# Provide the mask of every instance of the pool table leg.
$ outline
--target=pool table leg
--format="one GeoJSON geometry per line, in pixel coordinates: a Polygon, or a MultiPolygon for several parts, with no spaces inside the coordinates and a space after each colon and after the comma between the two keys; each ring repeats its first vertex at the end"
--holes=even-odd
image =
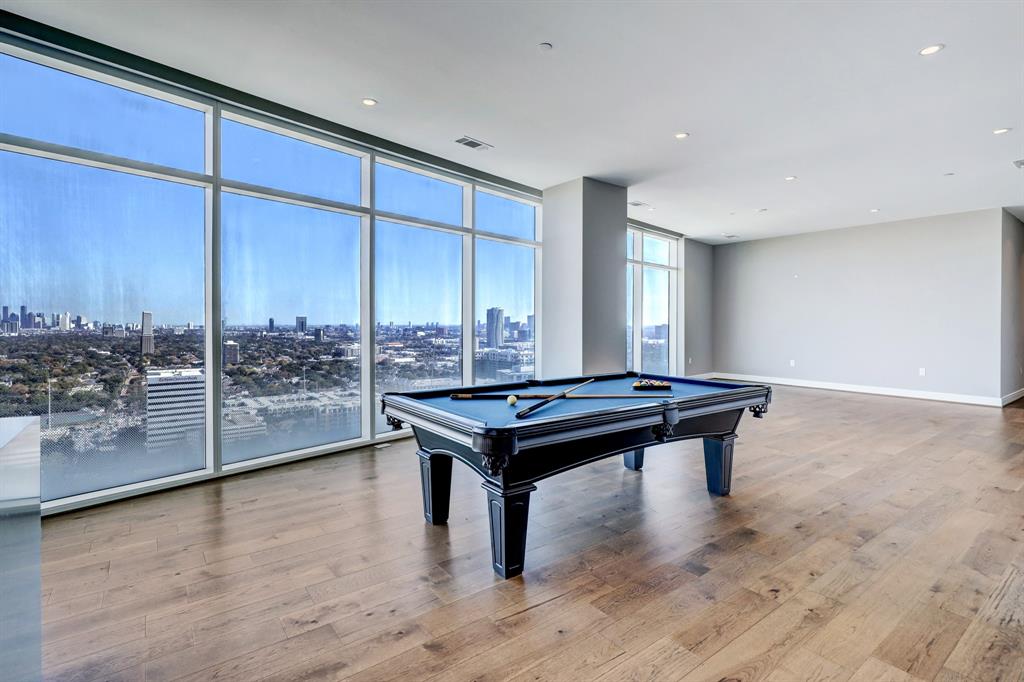
{"type": "Polygon", "coordinates": [[[452,457],[441,454],[433,454],[424,450],[419,450],[422,493],[424,516],[426,521],[434,525],[442,525],[446,524],[449,514],[452,468],[452,457]]]}
{"type": "Polygon", "coordinates": [[[639,449],[624,453],[624,467],[630,470],[637,471],[642,469],[644,461],[644,448],[637,448],[639,449]]]}
{"type": "Polygon", "coordinates": [[[491,539],[492,557],[492,567],[497,574],[507,579],[523,573],[526,544],[530,493],[536,490],[536,486],[529,484],[510,490],[502,490],[485,482],[482,486],[487,492],[491,539]]]}
{"type": "Polygon", "coordinates": [[[705,437],[703,441],[707,486],[709,492],[720,495],[728,495],[730,491],[733,459],[734,443],[737,437],[734,433],[725,436],[711,437],[705,437]]]}

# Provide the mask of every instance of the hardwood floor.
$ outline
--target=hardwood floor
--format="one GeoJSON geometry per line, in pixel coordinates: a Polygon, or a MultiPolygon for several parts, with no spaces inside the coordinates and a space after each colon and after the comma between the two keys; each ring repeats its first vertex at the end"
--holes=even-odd
{"type": "Polygon", "coordinates": [[[706,494],[700,440],[649,449],[643,473],[627,471],[617,457],[546,480],[532,498],[526,573],[506,582],[491,573],[485,495],[476,477],[456,462],[449,526],[424,525],[413,441],[288,465],[47,519],[44,523],[44,666],[48,680],[564,680],[973,681],[1024,680],[1024,404],[1005,410],[780,387],[766,420],[743,419],[737,446],[732,497],[716,498],[706,494]]]}

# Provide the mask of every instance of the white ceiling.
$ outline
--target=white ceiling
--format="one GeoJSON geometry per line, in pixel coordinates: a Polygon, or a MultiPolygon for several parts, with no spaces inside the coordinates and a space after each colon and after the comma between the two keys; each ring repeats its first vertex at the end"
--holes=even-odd
{"type": "Polygon", "coordinates": [[[542,189],[584,175],[629,186],[629,199],[647,202],[657,210],[630,209],[631,216],[715,243],[728,232],[746,239],[1024,203],[1024,173],[1011,163],[1024,157],[1024,2],[973,0],[969,2],[571,2],[567,1],[255,2],[179,0],[0,0],[0,7],[222,83],[489,172],[542,189]],[[490,152],[470,151],[452,143],[465,134],[496,145],[490,152]],[[946,43],[947,49],[927,59],[916,51],[934,43],[946,43]],[[359,104],[365,96],[380,100],[373,110],[359,104]],[[693,134],[682,142],[673,138],[680,130],[693,134]],[[1009,135],[992,135],[1000,127],[1015,128],[1009,135]],[[537,48],[543,41],[554,43],[551,52],[537,48]]]}

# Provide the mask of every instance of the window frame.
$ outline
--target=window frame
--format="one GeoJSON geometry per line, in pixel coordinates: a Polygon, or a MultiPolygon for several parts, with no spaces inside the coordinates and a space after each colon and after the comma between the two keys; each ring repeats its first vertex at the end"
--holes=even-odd
{"type": "Polygon", "coordinates": [[[679,278],[681,267],[679,261],[681,237],[674,237],[628,222],[627,227],[627,236],[631,238],[633,249],[633,258],[629,258],[626,251],[626,268],[632,268],[633,273],[632,310],[630,311],[632,324],[632,370],[643,373],[642,359],[643,317],[643,273],[645,268],[665,271],[669,274],[668,319],[669,330],[668,347],[668,374],[674,376],[679,375],[680,335],[678,305],[679,278]],[[668,242],[669,250],[669,263],[665,264],[643,260],[643,240],[644,236],[668,242]]]}
{"type": "MultiPolygon", "coordinates": [[[[42,505],[44,515],[67,511],[185,484],[407,437],[411,430],[377,432],[374,416],[376,410],[374,233],[377,218],[414,227],[458,233],[462,238],[462,384],[474,385],[475,244],[477,237],[533,247],[534,256],[535,369],[541,369],[542,198],[485,179],[440,168],[329,131],[209,94],[204,90],[148,75],[55,46],[36,42],[10,33],[0,33],[0,53],[203,112],[204,118],[204,172],[199,173],[7,134],[0,131],[0,150],[159,179],[203,188],[205,193],[205,294],[204,345],[206,381],[206,465],[204,469],[52,500],[42,505]],[[358,216],[360,220],[360,364],[361,433],[358,438],[265,456],[232,464],[223,464],[221,451],[222,363],[221,238],[221,205],[224,192],[358,216]],[[221,174],[221,122],[224,118],[361,158],[360,203],[356,205],[223,178],[221,174]],[[454,225],[375,210],[375,162],[379,162],[463,186],[462,225],[454,225]],[[474,229],[476,190],[531,204],[536,209],[533,241],[474,229]]],[[[367,136],[371,143],[394,144],[367,136]]]]}

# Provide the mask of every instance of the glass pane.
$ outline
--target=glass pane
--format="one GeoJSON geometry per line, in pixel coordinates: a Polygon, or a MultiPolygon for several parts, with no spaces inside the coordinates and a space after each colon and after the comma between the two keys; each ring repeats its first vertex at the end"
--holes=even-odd
{"type": "Polygon", "coordinates": [[[475,344],[474,351],[476,384],[525,380],[534,376],[535,330],[534,305],[534,248],[482,239],[476,239],[475,344]]]}
{"type": "MultiPolygon", "coordinates": [[[[461,303],[462,293],[462,238],[454,234],[377,220],[375,237],[376,317],[376,388],[378,396],[385,391],[404,391],[462,385],[461,303]]],[[[375,409],[378,433],[387,430],[384,417],[375,409]]]]}
{"type": "Polygon", "coordinates": [[[669,260],[670,246],[669,241],[643,234],[643,260],[651,263],[663,265],[669,265],[669,260]]]}
{"type": "Polygon", "coordinates": [[[224,118],[221,133],[223,176],[229,179],[352,204],[360,204],[361,161],[359,157],[322,146],[224,118]]]}
{"type": "Polygon", "coordinates": [[[480,230],[525,239],[535,239],[536,210],[534,206],[530,204],[495,195],[487,192],[475,191],[475,227],[480,230]]]}
{"type": "Polygon", "coordinates": [[[631,231],[627,231],[626,240],[626,255],[627,259],[634,259],[634,251],[635,233],[631,231]]]}
{"type": "Polygon", "coordinates": [[[205,196],[202,188],[0,151],[0,258],[0,284],[3,324],[0,335],[0,416],[40,415],[42,430],[42,497],[48,500],[205,468],[204,283],[205,196]]]}
{"type": "Polygon", "coordinates": [[[0,81],[3,93],[0,109],[0,132],[201,173],[205,166],[205,120],[203,112],[0,53],[0,81]]]}
{"type": "Polygon", "coordinates": [[[626,371],[633,371],[633,306],[634,270],[635,266],[627,264],[626,269],[626,371]]]}
{"type": "Polygon", "coordinates": [[[642,371],[646,373],[667,374],[669,370],[669,275],[668,271],[652,268],[643,268],[642,293],[642,371]]]}
{"type": "Polygon", "coordinates": [[[456,225],[463,225],[463,187],[458,184],[377,162],[375,176],[376,210],[399,214],[456,225]]]}
{"type": "Polygon", "coordinates": [[[223,412],[222,416],[223,462],[228,463],[356,438],[361,435],[360,406],[359,285],[360,219],[354,216],[226,193],[222,195],[223,412]]]}

